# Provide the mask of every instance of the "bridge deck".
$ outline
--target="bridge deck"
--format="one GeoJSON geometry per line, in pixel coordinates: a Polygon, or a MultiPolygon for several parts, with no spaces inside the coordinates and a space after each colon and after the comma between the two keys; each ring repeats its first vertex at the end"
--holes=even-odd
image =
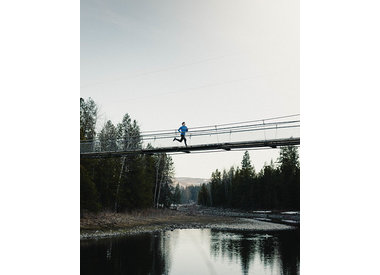
{"type": "Polygon", "coordinates": [[[185,147],[186,146],[178,147],[167,147],[148,149],[138,149],[125,151],[103,152],[91,152],[81,153],[80,156],[82,158],[107,158],[120,157],[128,155],[139,154],[171,153],[180,152],[189,153],[193,151],[223,150],[240,149],[251,148],[268,147],[275,148],[281,146],[296,145],[300,145],[300,138],[288,138],[286,139],[275,139],[267,140],[251,141],[237,142],[223,143],[207,144],[197,145],[185,147]]]}

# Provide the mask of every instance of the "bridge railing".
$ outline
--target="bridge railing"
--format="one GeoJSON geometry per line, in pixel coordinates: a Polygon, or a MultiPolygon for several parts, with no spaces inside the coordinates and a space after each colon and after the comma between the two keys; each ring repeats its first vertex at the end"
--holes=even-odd
{"type": "MultiPolygon", "coordinates": [[[[261,140],[296,137],[299,137],[300,120],[296,118],[291,120],[278,119],[276,120],[259,120],[240,123],[235,123],[189,128],[189,132],[186,135],[188,145],[196,145],[214,143],[223,143],[253,140],[261,140]]],[[[161,130],[159,131],[150,131],[142,132],[137,136],[129,136],[129,138],[117,138],[119,137],[106,138],[97,136],[94,140],[81,141],[80,146],[81,153],[98,152],[115,152],[138,149],[145,148],[152,146],[156,148],[162,147],[185,146],[177,142],[173,143],[173,137],[179,137],[179,133],[175,130],[161,130]]]]}

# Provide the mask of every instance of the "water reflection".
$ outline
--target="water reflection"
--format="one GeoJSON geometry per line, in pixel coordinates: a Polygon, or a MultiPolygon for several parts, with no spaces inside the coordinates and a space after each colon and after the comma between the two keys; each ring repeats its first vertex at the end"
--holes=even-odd
{"type": "Polygon", "coordinates": [[[256,233],[226,232],[204,229],[192,229],[190,230],[176,230],[163,233],[148,234],[136,236],[93,241],[81,241],[81,274],[299,274],[299,231],[271,233],[256,233]]]}
{"type": "Polygon", "coordinates": [[[166,270],[169,270],[168,259],[170,259],[169,250],[165,249],[170,241],[170,239],[161,234],[148,234],[131,237],[119,238],[112,239],[85,241],[81,241],[81,274],[167,274],[166,270]]]}
{"type": "Polygon", "coordinates": [[[230,262],[240,262],[242,274],[299,274],[299,231],[261,234],[249,233],[211,231],[211,240],[210,247],[211,253],[214,259],[220,258],[230,262]]]}

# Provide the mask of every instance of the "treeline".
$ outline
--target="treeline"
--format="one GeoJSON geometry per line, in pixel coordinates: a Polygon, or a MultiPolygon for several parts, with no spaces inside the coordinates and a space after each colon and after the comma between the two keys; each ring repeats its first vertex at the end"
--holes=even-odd
{"type": "Polygon", "coordinates": [[[300,169],[298,148],[294,146],[281,147],[278,165],[274,165],[273,160],[269,165],[265,165],[258,174],[251,163],[249,154],[246,150],[240,167],[235,168],[231,167],[229,171],[224,170],[223,173],[217,170],[213,172],[209,183],[202,185],[198,195],[198,203],[202,205],[256,210],[300,210],[300,169]]]}
{"type": "MultiPolygon", "coordinates": [[[[117,212],[129,209],[144,208],[161,205],[169,206],[173,203],[179,203],[180,197],[180,189],[172,186],[174,167],[171,157],[165,154],[157,154],[153,155],[136,155],[119,158],[95,159],[80,159],[80,202],[81,212],[88,211],[110,210],[117,212]]],[[[110,120],[105,123],[100,132],[96,134],[96,127],[98,112],[97,104],[90,98],[86,99],[80,98],[80,140],[88,142],[88,146],[95,146],[97,150],[112,150],[142,148],[142,140],[140,134],[140,129],[136,120],[132,120],[128,113],[124,115],[122,121],[115,126],[110,120]],[[94,145],[93,140],[97,135],[99,142],[94,145]]]]}
{"type": "Polygon", "coordinates": [[[180,187],[180,203],[185,204],[192,203],[196,203],[198,200],[198,194],[201,187],[202,186],[196,186],[193,185],[185,187],[180,187]]]}

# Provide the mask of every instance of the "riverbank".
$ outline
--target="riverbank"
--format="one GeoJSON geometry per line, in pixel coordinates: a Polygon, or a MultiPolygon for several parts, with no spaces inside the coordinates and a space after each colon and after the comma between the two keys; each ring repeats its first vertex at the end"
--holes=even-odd
{"type": "Polygon", "coordinates": [[[176,209],[182,212],[187,213],[191,212],[197,215],[221,216],[236,217],[254,219],[271,222],[299,226],[300,222],[300,212],[298,211],[245,211],[236,209],[232,209],[211,207],[207,207],[196,205],[179,205],[176,209]]]}
{"type": "Polygon", "coordinates": [[[220,209],[199,207],[195,205],[189,205],[185,206],[179,206],[177,210],[161,209],[152,209],[142,210],[124,213],[117,213],[103,212],[96,214],[84,214],[80,221],[80,235],[81,239],[105,238],[109,237],[163,231],[178,229],[203,228],[208,228],[222,230],[249,231],[268,231],[291,230],[296,228],[295,226],[264,221],[255,219],[251,217],[247,217],[246,213],[235,211],[233,213],[220,209]]]}

